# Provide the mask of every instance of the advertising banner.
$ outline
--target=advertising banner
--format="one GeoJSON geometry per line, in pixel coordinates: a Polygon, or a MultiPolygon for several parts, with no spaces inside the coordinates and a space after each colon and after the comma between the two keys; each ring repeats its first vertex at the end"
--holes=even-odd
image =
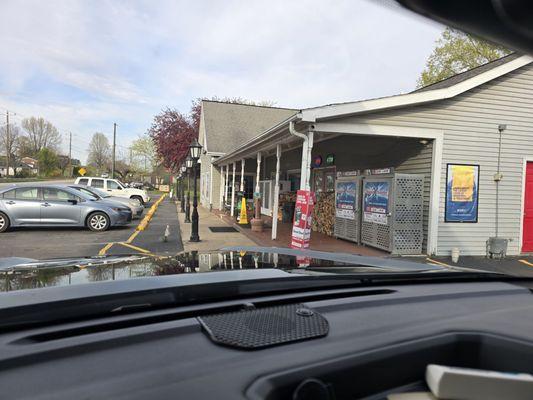
{"type": "Polygon", "coordinates": [[[447,164],[446,194],[445,215],[445,222],[468,222],[472,223],[477,222],[478,216],[478,195],[479,173],[479,166],[473,165],[447,164]]]}
{"type": "Polygon", "coordinates": [[[356,202],[356,194],[357,186],[356,182],[352,181],[339,181],[339,179],[336,183],[336,217],[341,218],[355,220],[356,202]]]}
{"type": "Polygon", "coordinates": [[[365,181],[363,191],[363,220],[366,222],[370,222],[384,225],[388,225],[389,202],[390,196],[390,181],[365,181]]]}
{"type": "Polygon", "coordinates": [[[313,192],[306,190],[298,190],[297,195],[294,214],[293,226],[291,240],[291,248],[300,249],[308,248],[310,239],[312,220],[312,214],[315,202],[315,195],[313,192]]]}

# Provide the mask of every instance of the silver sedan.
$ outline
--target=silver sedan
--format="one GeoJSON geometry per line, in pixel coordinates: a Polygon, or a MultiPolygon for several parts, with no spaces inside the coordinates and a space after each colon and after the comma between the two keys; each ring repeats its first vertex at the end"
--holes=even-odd
{"type": "Polygon", "coordinates": [[[88,195],[97,199],[101,199],[101,200],[117,202],[125,205],[131,209],[133,218],[139,218],[143,215],[144,207],[138,199],[113,196],[105,192],[93,187],[82,185],[73,184],[69,184],[68,187],[72,188],[88,195]]]}
{"type": "Polygon", "coordinates": [[[93,231],[99,232],[107,230],[112,226],[127,225],[132,219],[131,210],[122,204],[103,200],[97,200],[85,194],[68,187],[57,185],[36,185],[13,186],[0,189],[0,233],[11,227],[50,226],[73,226],[86,227],[93,231]]]}

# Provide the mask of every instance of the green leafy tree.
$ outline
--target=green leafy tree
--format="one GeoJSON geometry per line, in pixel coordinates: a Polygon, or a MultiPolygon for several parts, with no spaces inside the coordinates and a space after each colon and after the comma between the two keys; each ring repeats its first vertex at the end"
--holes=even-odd
{"type": "Polygon", "coordinates": [[[46,176],[51,176],[55,172],[58,167],[58,158],[55,152],[48,148],[42,148],[38,153],[39,171],[41,175],[46,176]]]}
{"type": "Polygon", "coordinates": [[[417,87],[423,87],[440,81],[462,72],[484,64],[502,57],[510,53],[510,50],[498,45],[495,45],[463,32],[450,28],[446,28],[439,39],[437,40],[435,49],[426,62],[426,66],[417,82],[417,87]]]}
{"type": "Polygon", "coordinates": [[[130,162],[132,169],[146,173],[151,172],[157,165],[159,160],[154,143],[151,137],[144,135],[133,141],[130,147],[130,162]]]}

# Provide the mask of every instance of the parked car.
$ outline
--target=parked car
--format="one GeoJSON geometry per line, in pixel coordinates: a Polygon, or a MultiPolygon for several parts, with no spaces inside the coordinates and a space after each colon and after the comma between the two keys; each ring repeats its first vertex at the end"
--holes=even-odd
{"type": "Polygon", "coordinates": [[[99,232],[107,230],[112,226],[126,225],[132,220],[132,213],[130,209],[122,204],[103,200],[98,200],[72,188],[58,185],[30,185],[26,186],[12,186],[0,189],[0,232],[4,232],[11,227],[36,226],[74,226],[87,227],[93,231],[99,232]]]}
{"type": "Polygon", "coordinates": [[[92,177],[78,177],[75,182],[75,184],[93,187],[109,193],[114,196],[127,198],[136,199],[143,205],[151,200],[146,191],[134,188],[127,188],[123,183],[116,179],[92,177]]]}
{"type": "Polygon", "coordinates": [[[108,193],[98,189],[92,187],[81,185],[71,184],[73,185],[65,185],[74,189],[93,197],[97,200],[103,200],[116,202],[120,203],[129,207],[132,212],[133,218],[140,218],[144,211],[144,207],[138,199],[133,198],[129,198],[114,196],[108,193]]]}

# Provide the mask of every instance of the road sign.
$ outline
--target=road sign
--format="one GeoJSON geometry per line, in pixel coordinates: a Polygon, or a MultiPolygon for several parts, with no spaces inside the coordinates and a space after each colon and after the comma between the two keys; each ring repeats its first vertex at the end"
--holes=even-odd
{"type": "Polygon", "coordinates": [[[87,170],[83,167],[81,167],[78,171],[78,173],[82,176],[84,176],[87,172],[87,170]]]}

